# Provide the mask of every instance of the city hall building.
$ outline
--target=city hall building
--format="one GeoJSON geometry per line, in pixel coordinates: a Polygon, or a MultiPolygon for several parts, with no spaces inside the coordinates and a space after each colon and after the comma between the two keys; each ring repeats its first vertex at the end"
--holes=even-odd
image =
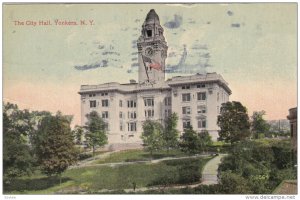
{"type": "Polygon", "coordinates": [[[159,17],[152,8],[147,15],[142,27],[141,36],[137,39],[139,70],[138,71],[138,82],[132,80],[126,84],[121,84],[117,82],[112,82],[96,85],[82,85],[79,92],[81,96],[81,122],[84,126],[87,120],[85,115],[93,111],[97,111],[106,123],[108,135],[109,144],[141,144],[142,124],[147,120],[154,120],[163,123],[173,112],[177,113],[179,119],[177,129],[182,133],[184,128],[190,125],[198,132],[203,130],[207,130],[215,141],[218,136],[218,130],[217,119],[222,103],[229,101],[229,95],[232,93],[226,81],[218,73],[197,74],[189,76],[177,76],[165,81],[165,61],[167,57],[168,47],[163,34],[164,30],[160,24],[159,17]]]}

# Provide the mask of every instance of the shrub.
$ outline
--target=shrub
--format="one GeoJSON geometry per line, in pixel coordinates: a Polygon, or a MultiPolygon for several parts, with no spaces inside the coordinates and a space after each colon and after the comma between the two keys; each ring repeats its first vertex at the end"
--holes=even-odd
{"type": "Polygon", "coordinates": [[[293,161],[292,163],[293,159],[291,149],[290,149],[283,147],[272,146],[272,149],[274,153],[276,156],[274,162],[278,169],[283,169],[289,166],[290,165],[292,165],[293,161]]]}
{"type": "Polygon", "coordinates": [[[193,164],[195,165],[184,165],[179,168],[179,178],[178,183],[183,184],[191,183],[200,181],[201,176],[199,170],[199,165],[195,164],[197,165],[193,164]]]}
{"type": "Polygon", "coordinates": [[[229,172],[223,172],[222,174],[221,172],[221,177],[220,186],[222,193],[227,194],[248,194],[252,192],[247,184],[247,180],[240,176],[240,175],[229,172]]]}
{"type": "Polygon", "coordinates": [[[165,186],[177,183],[178,181],[178,175],[173,173],[168,173],[162,176],[158,179],[154,180],[153,182],[148,185],[148,186],[159,185],[165,186]]]}
{"type": "Polygon", "coordinates": [[[200,161],[196,158],[192,159],[190,158],[186,158],[188,159],[178,159],[170,160],[162,161],[167,165],[172,166],[176,166],[187,165],[198,164],[199,162],[200,161]]]}
{"type": "Polygon", "coordinates": [[[86,153],[81,153],[80,155],[79,153],[79,158],[77,159],[81,160],[84,160],[92,157],[92,154],[86,153]]]}
{"type": "Polygon", "coordinates": [[[214,184],[216,185],[201,185],[195,188],[194,189],[194,193],[197,194],[221,194],[222,192],[220,191],[221,189],[219,184],[214,184]]]}

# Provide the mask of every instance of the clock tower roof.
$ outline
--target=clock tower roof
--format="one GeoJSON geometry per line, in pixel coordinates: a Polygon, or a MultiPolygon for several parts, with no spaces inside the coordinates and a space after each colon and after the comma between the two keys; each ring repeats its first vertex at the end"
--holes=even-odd
{"type": "Polygon", "coordinates": [[[155,11],[154,9],[151,9],[148,14],[147,13],[146,20],[144,21],[157,20],[159,21],[159,17],[155,11]]]}

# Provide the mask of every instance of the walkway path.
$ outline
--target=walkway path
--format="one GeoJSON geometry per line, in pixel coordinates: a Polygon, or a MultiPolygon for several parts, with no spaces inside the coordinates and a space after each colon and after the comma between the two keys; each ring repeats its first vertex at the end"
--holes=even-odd
{"type": "Polygon", "coordinates": [[[79,168],[91,165],[96,161],[94,160],[104,159],[110,155],[111,154],[116,152],[118,151],[112,151],[108,152],[102,153],[90,158],[80,161],[75,165],[74,166],[70,166],[69,169],[78,168],[79,168]]]}
{"type": "Polygon", "coordinates": [[[220,155],[214,158],[207,162],[205,166],[204,167],[202,174],[202,183],[203,185],[207,185],[218,184],[218,167],[221,162],[221,159],[227,154],[220,154],[220,155]]]}

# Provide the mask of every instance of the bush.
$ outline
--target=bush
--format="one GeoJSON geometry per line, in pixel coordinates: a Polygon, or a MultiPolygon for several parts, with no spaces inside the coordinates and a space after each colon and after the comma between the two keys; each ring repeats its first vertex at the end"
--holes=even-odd
{"type": "Polygon", "coordinates": [[[292,165],[293,161],[293,158],[291,149],[283,147],[272,146],[272,149],[275,155],[276,155],[275,158],[274,162],[278,169],[283,169],[288,167],[292,165]]]}
{"type": "Polygon", "coordinates": [[[92,157],[92,154],[86,153],[83,153],[79,154],[79,156],[78,160],[81,160],[79,161],[87,159],[92,157]]]}
{"type": "Polygon", "coordinates": [[[221,177],[220,186],[222,193],[227,194],[250,194],[251,192],[251,190],[247,184],[247,180],[237,174],[229,172],[223,172],[222,174],[221,172],[221,177]]]}
{"type": "Polygon", "coordinates": [[[220,191],[221,189],[219,184],[214,184],[216,185],[201,185],[195,188],[194,189],[194,194],[221,194],[222,192],[220,191]]]}
{"type": "Polygon", "coordinates": [[[149,186],[158,185],[165,186],[174,184],[178,182],[178,175],[173,173],[170,173],[166,174],[162,176],[158,179],[154,180],[153,182],[148,185],[149,186]]]}
{"type": "Polygon", "coordinates": [[[180,167],[179,170],[179,178],[178,183],[183,184],[198,182],[200,181],[201,175],[199,171],[199,164],[193,165],[185,165],[180,167]]]}
{"type": "Polygon", "coordinates": [[[167,165],[171,166],[175,166],[190,165],[199,164],[199,160],[196,158],[190,159],[192,158],[188,158],[186,159],[178,159],[170,160],[162,161],[167,165]]]}
{"type": "Polygon", "coordinates": [[[221,146],[219,145],[212,145],[207,147],[207,151],[210,152],[226,153],[229,153],[231,150],[232,146],[229,144],[225,144],[221,146]]]}

